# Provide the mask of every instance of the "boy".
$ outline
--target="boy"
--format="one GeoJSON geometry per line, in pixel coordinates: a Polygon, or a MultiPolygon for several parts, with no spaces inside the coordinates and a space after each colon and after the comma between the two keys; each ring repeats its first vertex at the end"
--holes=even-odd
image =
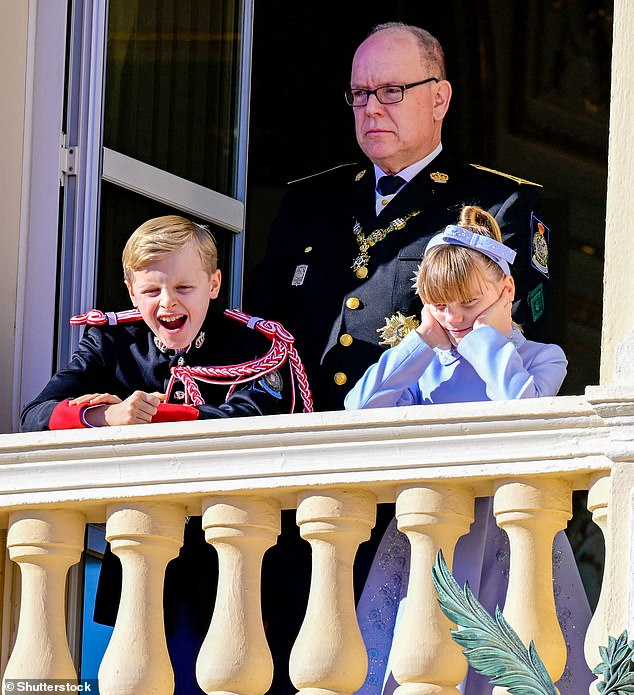
{"type": "MultiPolygon", "coordinates": [[[[124,280],[134,307],[138,309],[143,321],[88,327],[68,366],[55,374],[38,397],[26,406],[21,415],[22,431],[146,423],[154,421],[206,419],[279,413],[282,381],[276,371],[237,389],[226,399],[227,386],[198,383],[205,404],[197,406],[183,405],[185,387],[179,381],[171,386],[169,403],[165,400],[173,366],[235,365],[265,354],[272,344],[265,336],[226,316],[209,310],[211,300],[218,298],[221,282],[214,239],[206,228],[176,215],[149,219],[132,234],[123,251],[124,280]]],[[[217,572],[216,554],[205,541],[199,518],[191,517],[186,525],[184,543],[178,558],[167,566],[164,599],[167,639],[175,673],[176,693],[202,693],[195,680],[195,659],[210,622],[217,572]]],[[[114,625],[121,587],[121,566],[108,547],[101,567],[94,621],[114,625]]]]}
{"type": "Polygon", "coordinates": [[[143,320],[119,325],[88,328],[68,366],[55,374],[41,393],[24,408],[21,417],[21,431],[145,423],[153,421],[202,419],[270,414],[280,412],[281,378],[274,373],[234,391],[225,401],[227,387],[205,384],[199,385],[205,405],[182,406],[185,395],[183,385],[176,382],[169,397],[177,406],[165,402],[171,367],[237,364],[265,353],[271,345],[266,338],[219,313],[209,311],[211,300],[218,298],[222,276],[217,267],[217,249],[211,233],[205,228],[181,217],[172,215],[148,220],[131,235],[123,251],[124,278],[133,306],[138,309],[143,320]]]}

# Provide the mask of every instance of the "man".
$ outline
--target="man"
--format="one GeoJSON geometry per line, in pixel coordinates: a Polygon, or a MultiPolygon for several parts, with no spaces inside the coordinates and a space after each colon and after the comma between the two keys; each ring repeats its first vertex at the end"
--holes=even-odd
{"type": "Polygon", "coordinates": [[[463,204],[477,204],[495,215],[506,243],[518,252],[513,271],[518,287],[514,317],[532,338],[543,337],[544,292],[548,275],[547,242],[548,229],[535,217],[537,184],[455,161],[441,147],[441,128],[453,91],[445,76],[444,55],[438,40],[422,29],[397,23],[378,25],[355,53],[347,102],[352,108],[358,145],[370,161],[362,165],[346,165],[293,183],[271,230],[266,259],[249,290],[244,304],[250,312],[280,319],[294,335],[312,386],[316,410],[342,409],[344,397],[369,365],[377,361],[382,351],[416,326],[421,308],[411,284],[429,238],[454,221],[463,204]]]}
{"type": "MultiPolygon", "coordinates": [[[[455,161],[441,149],[441,128],[451,100],[452,89],[445,77],[444,54],[438,41],[425,30],[397,23],[378,25],[356,51],[346,99],[353,111],[357,141],[369,162],[344,166],[293,183],[272,227],[265,260],[251,278],[244,302],[248,312],[280,320],[293,333],[310,382],[316,410],[342,410],[344,397],[369,366],[378,360],[382,352],[418,325],[421,307],[412,284],[429,238],[454,222],[464,204],[476,204],[494,214],[506,243],[518,253],[512,270],[517,285],[515,316],[530,337],[538,337],[543,311],[543,292],[548,273],[547,254],[547,228],[532,215],[537,203],[537,185],[455,161]]],[[[282,514],[283,533],[277,545],[264,557],[263,606],[269,643],[274,655],[276,668],[271,693],[291,692],[284,669],[306,606],[310,560],[308,544],[298,539],[293,514],[282,514]]],[[[355,563],[355,591],[360,594],[379,539],[393,514],[393,506],[381,504],[371,542],[361,544],[355,563]]]]}

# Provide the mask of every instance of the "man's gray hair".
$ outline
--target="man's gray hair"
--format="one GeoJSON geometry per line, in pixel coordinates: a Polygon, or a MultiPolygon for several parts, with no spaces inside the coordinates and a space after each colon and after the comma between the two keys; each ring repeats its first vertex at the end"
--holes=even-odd
{"type": "Polygon", "coordinates": [[[442,47],[437,39],[427,31],[419,27],[399,22],[387,22],[376,25],[370,32],[368,36],[382,31],[389,30],[397,30],[411,34],[415,39],[418,45],[422,64],[424,69],[431,70],[430,77],[435,77],[439,79],[446,79],[446,74],[444,53],[442,47]]]}

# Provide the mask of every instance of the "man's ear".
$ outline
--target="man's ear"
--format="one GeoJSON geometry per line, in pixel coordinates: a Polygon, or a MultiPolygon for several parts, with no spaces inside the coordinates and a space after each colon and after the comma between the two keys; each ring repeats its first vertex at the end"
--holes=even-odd
{"type": "Polygon", "coordinates": [[[435,120],[442,121],[448,110],[452,94],[452,87],[448,80],[440,80],[435,86],[433,110],[435,120]]]}
{"type": "Polygon", "coordinates": [[[132,286],[131,285],[127,280],[124,280],[125,284],[129,294],[132,304],[135,308],[138,306],[137,303],[132,286]]]}
{"type": "Polygon", "coordinates": [[[220,289],[221,283],[221,272],[218,268],[210,277],[210,298],[215,299],[218,297],[220,289]]]}

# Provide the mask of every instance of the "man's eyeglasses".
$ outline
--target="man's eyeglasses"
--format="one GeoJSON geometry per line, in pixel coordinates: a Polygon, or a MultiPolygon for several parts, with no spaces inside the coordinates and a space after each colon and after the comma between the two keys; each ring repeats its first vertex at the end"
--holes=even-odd
{"type": "Polygon", "coordinates": [[[359,107],[367,105],[370,95],[375,95],[379,103],[384,104],[394,104],[403,101],[405,90],[431,82],[438,82],[438,78],[432,77],[418,82],[402,85],[387,85],[371,90],[356,88],[345,89],[345,95],[346,101],[350,106],[359,107]]]}

